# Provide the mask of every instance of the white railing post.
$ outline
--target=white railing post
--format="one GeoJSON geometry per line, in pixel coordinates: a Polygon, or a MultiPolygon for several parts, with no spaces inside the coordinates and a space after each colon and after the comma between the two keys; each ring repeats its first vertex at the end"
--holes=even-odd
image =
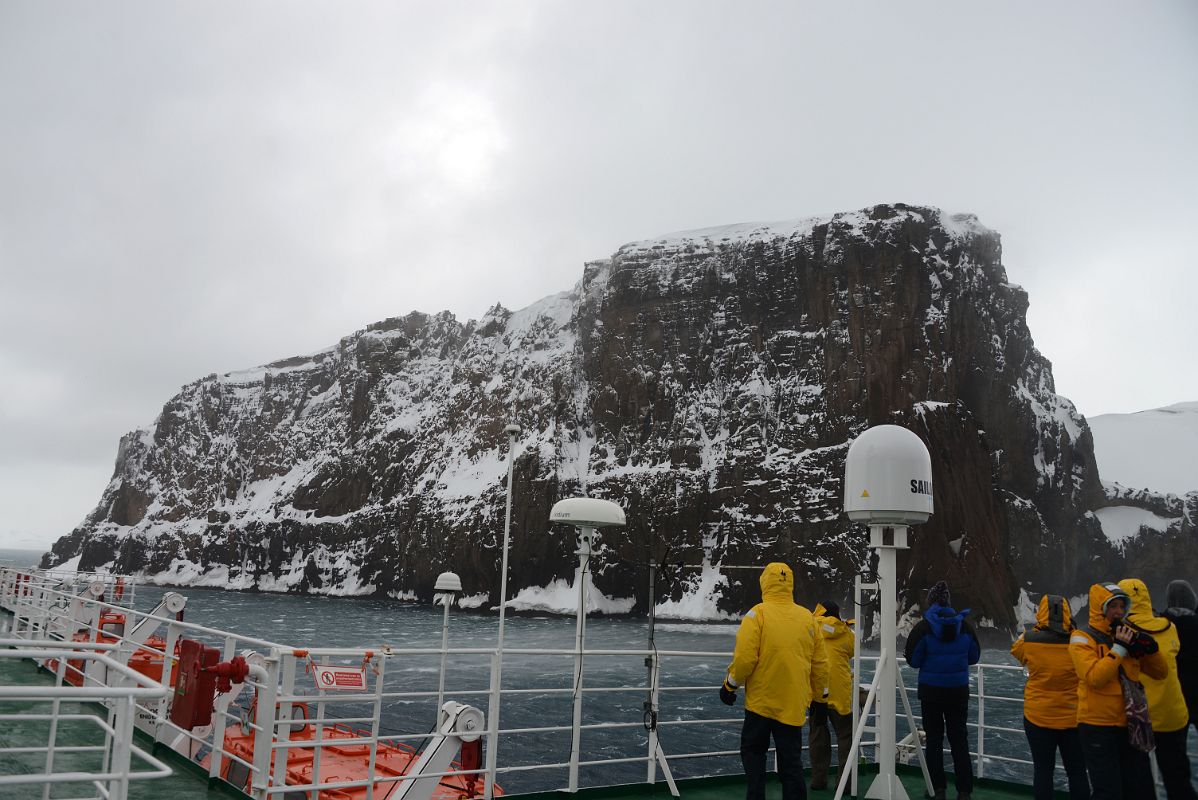
{"type": "Polygon", "coordinates": [[[273,753],[273,739],[276,728],[275,722],[281,654],[277,649],[273,649],[265,664],[267,679],[258,694],[255,718],[252,791],[254,797],[263,800],[267,797],[266,790],[270,786],[271,757],[273,753]]]}
{"type": "MultiPolygon", "coordinates": [[[[369,761],[368,777],[374,777],[377,758],[379,734],[385,673],[385,660],[381,655],[377,667],[373,707],[373,715],[369,761]]],[[[374,800],[374,781],[367,785],[366,800],[374,800]]],[[[363,667],[369,669],[370,665],[368,661],[363,667]]]]}
{"type": "MultiPolygon", "coordinates": [[[[116,723],[114,727],[117,732],[114,743],[112,758],[117,765],[125,765],[118,777],[109,800],[126,800],[128,794],[129,774],[129,766],[131,759],[130,749],[132,744],[136,701],[134,697],[130,696],[113,704],[118,709],[116,723]]],[[[116,680],[118,686],[126,682],[119,675],[116,680]]]]}
{"type": "Polygon", "coordinates": [[[653,651],[648,658],[651,664],[650,673],[650,698],[651,708],[645,713],[654,715],[650,722],[650,728],[648,732],[648,749],[647,782],[651,784],[655,783],[657,758],[658,738],[656,719],[656,714],[659,707],[659,682],[660,666],[657,653],[653,651]]]}
{"type": "MultiPolygon", "coordinates": [[[[231,704],[232,693],[218,697],[215,703],[215,713],[213,719],[212,743],[209,768],[209,778],[219,778],[221,774],[223,757],[223,751],[228,711],[231,704]]],[[[227,662],[236,656],[236,639],[231,635],[226,637],[222,654],[222,660],[227,662]]],[[[164,678],[166,678],[165,663],[168,657],[164,657],[164,678]]],[[[167,653],[173,652],[168,648],[167,653]]]]}
{"type": "MultiPolygon", "coordinates": [[[[285,699],[274,708],[274,724],[270,727],[276,741],[271,742],[273,768],[269,783],[271,787],[286,785],[287,767],[289,749],[277,745],[289,742],[292,726],[293,704],[291,700],[285,699]]],[[[286,697],[293,696],[295,691],[296,666],[297,658],[293,653],[283,653],[280,658],[281,693],[286,697]]]]}
{"type": "MultiPolygon", "coordinates": [[[[175,661],[174,654],[180,631],[178,624],[174,622],[168,624],[167,635],[165,640],[162,672],[162,684],[167,693],[159,700],[156,717],[154,737],[156,742],[161,742],[166,725],[169,704],[173,693],[171,680],[175,667],[175,661]]],[[[217,743],[214,739],[214,758],[216,757],[217,743]]]]}
{"type": "Polygon", "coordinates": [[[493,790],[497,765],[497,749],[499,734],[499,712],[501,697],[501,671],[502,649],[497,648],[491,658],[489,693],[489,711],[487,721],[488,736],[487,745],[485,781],[484,786],[484,800],[490,800],[493,796],[493,790]]]}
{"type": "MultiPolygon", "coordinates": [[[[58,722],[61,711],[61,698],[57,695],[52,699],[51,710],[52,717],[49,727],[45,768],[46,775],[53,775],[53,769],[58,722]]],[[[67,659],[63,657],[57,660],[55,675],[57,687],[62,688],[67,659]]],[[[47,783],[44,788],[43,795],[43,800],[49,800],[51,784],[47,783]]]]}
{"type": "Polygon", "coordinates": [[[980,778],[984,777],[985,709],[985,695],[984,668],[979,664],[977,668],[978,708],[978,739],[977,744],[978,762],[976,776],[980,778]]]}
{"type": "Polygon", "coordinates": [[[569,765],[569,792],[576,792],[578,788],[581,739],[586,626],[589,571],[589,562],[593,553],[592,544],[595,529],[586,527],[579,527],[579,565],[576,572],[578,607],[576,619],[575,672],[574,681],[571,751],[569,765]]]}
{"type": "MultiPolygon", "coordinates": [[[[876,586],[876,584],[867,584],[862,581],[860,575],[856,575],[854,581],[854,617],[857,623],[853,626],[854,648],[852,660],[852,670],[853,680],[851,706],[852,730],[857,730],[862,718],[862,714],[857,701],[862,679],[861,656],[862,638],[861,629],[863,621],[862,611],[863,607],[863,595],[866,590],[876,586]]],[[[855,797],[858,793],[858,764],[860,759],[853,759],[851,767],[851,794],[855,797]]]]}

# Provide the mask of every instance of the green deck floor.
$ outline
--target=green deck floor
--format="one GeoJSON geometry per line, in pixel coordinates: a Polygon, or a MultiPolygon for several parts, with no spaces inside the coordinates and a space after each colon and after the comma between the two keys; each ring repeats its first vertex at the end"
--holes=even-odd
{"type": "MultiPolygon", "coordinates": [[[[574,797],[580,800],[623,800],[627,798],[669,798],[671,794],[664,782],[653,786],[643,785],[587,789],[572,795],[566,792],[550,792],[518,796],[525,800],[547,800],[574,797]]],[[[683,800],[733,800],[744,796],[744,783],[741,775],[724,777],[702,778],[677,782],[683,800]]],[[[973,800],[1025,800],[1031,797],[1031,788],[993,781],[984,780],[977,782],[972,793],[973,800]]],[[[899,767],[900,776],[911,800],[926,797],[923,782],[918,769],[913,771],[905,767],[899,767]]],[[[780,800],[782,796],[781,786],[772,774],[766,786],[766,800],[780,800]]],[[[832,799],[835,794],[835,786],[818,792],[807,789],[807,795],[811,800],[832,799]]],[[[870,776],[862,773],[860,789],[863,795],[868,787],[870,776]]],[[[949,799],[955,797],[950,775],[949,799]]],[[[1057,792],[1055,797],[1067,799],[1067,793],[1057,792]]]]}
{"type": "MultiPolygon", "coordinates": [[[[169,763],[174,771],[171,777],[130,783],[130,800],[226,800],[244,795],[218,784],[209,788],[207,779],[195,772],[181,760],[160,752],[158,756],[169,763]]],[[[564,791],[519,795],[527,800],[574,797],[580,800],[615,800],[644,797],[670,797],[668,787],[661,783],[652,786],[639,785],[586,789],[572,795],[564,791]]],[[[740,776],[693,779],[679,782],[681,797],[687,800],[709,800],[744,797],[744,783],[740,776]]],[[[53,679],[29,661],[0,658],[0,685],[53,685],[53,679]]],[[[0,727],[0,747],[42,745],[47,741],[48,722],[20,722],[0,727]]],[[[981,780],[973,793],[974,800],[994,800],[1031,797],[1030,788],[981,780]]],[[[44,756],[0,755],[0,776],[39,771],[44,764],[44,756]]],[[[96,729],[77,725],[60,727],[59,745],[95,743],[98,739],[96,729]]],[[[0,791],[5,800],[41,800],[42,786],[9,786],[0,791]]],[[[912,800],[924,797],[922,779],[917,769],[900,768],[900,774],[912,800]]],[[[48,705],[43,702],[9,701],[0,703],[0,713],[46,712],[48,705]]],[[[86,754],[57,756],[58,768],[97,768],[96,759],[88,762],[86,754]]],[[[78,784],[63,784],[53,788],[51,798],[71,797],[86,793],[87,788],[78,784]]],[[[64,713],[97,713],[98,706],[76,703],[63,705],[64,713]]],[[[781,799],[781,788],[772,775],[765,794],[770,800],[781,799]]],[[[815,800],[834,797],[834,791],[809,791],[807,796],[815,800]]],[[[868,785],[870,776],[862,774],[862,792],[868,785]]],[[[139,736],[139,746],[149,749],[149,741],[139,736]]],[[[956,796],[950,786],[949,797],[956,796]]]]}

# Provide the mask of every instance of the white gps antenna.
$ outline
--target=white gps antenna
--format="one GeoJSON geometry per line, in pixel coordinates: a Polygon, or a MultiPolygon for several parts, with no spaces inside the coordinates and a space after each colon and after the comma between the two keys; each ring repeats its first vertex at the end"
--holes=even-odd
{"type": "Polygon", "coordinates": [[[559,500],[551,509],[550,522],[570,525],[578,528],[579,544],[576,554],[580,557],[575,579],[578,598],[576,626],[575,678],[573,696],[573,734],[569,773],[569,792],[577,791],[582,711],[582,696],[583,656],[585,641],[587,586],[589,574],[589,561],[593,552],[592,547],[595,530],[604,527],[623,527],[626,523],[624,510],[614,502],[595,498],[579,497],[559,500]]]}

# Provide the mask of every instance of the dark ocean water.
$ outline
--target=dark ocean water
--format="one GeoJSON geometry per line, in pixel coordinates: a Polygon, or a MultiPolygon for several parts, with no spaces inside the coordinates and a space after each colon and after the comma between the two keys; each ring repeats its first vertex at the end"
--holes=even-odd
{"type": "Polygon", "coordinates": [[[16,566],[34,566],[39,562],[43,551],[39,550],[35,550],[4,548],[0,548],[0,564],[10,564],[16,566]]]}

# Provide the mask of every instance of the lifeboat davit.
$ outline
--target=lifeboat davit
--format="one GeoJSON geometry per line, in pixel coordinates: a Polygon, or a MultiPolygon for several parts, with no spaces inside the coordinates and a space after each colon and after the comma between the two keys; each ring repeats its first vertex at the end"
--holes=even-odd
{"type": "MultiPolygon", "coordinates": [[[[338,744],[372,737],[369,730],[355,729],[343,724],[325,724],[321,731],[319,783],[335,783],[363,780],[370,775],[370,746],[361,742],[338,744]]],[[[387,800],[403,782],[389,779],[405,776],[420,754],[407,744],[379,741],[376,748],[374,772],[376,779],[372,796],[378,800],[387,800]]],[[[484,783],[481,773],[443,775],[432,796],[433,800],[464,800],[481,796],[484,783]]],[[[287,749],[286,784],[291,785],[313,784],[316,747],[300,747],[287,749]]],[[[247,762],[253,762],[254,737],[252,729],[236,725],[226,730],[223,751],[247,762]]],[[[306,721],[310,718],[307,704],[295,703],[289,741],[316,741],[316,726],[306,721]]],[[[250,795],[250,770],[246,765],[229,758],[223,758],[221,778],[250,795]]],[[[311,800],[366,800],[367,785],[355,787],[312,790],[305,794],[311,800]]],[[[453,762],[453,770],[476,770],[482,767],[481,739],[463,744],[459,759],[453,762]]],[[[248,715],[248,719],[256,719],[256,700],[248,715]]],[[[495,784],[492,795],[503,796],[502,788],[495,784]]],[[[204,757],[200,763],[207,769],[211,755],[204,757]]]]}

